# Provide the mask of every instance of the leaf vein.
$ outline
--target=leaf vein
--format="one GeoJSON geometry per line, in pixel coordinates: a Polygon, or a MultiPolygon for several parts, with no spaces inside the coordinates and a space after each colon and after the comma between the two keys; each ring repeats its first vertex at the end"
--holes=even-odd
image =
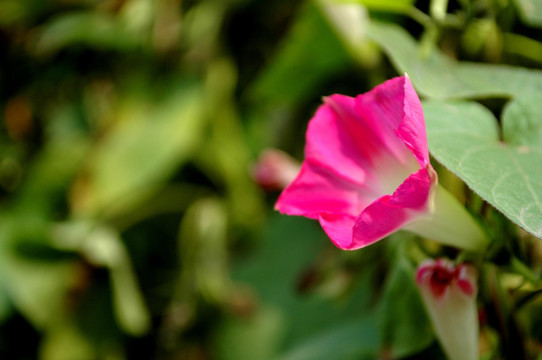
{"type": "MultiPolygon", "coordinates": [[[[507,152],[508,156],[512,161],[515,166],[518,170],[518,172],[523,179],[534,201],[534,205],[538,207],[539,212],[542,214],[542,203],[539,198],[537,193],[533,188],[532,183],[515,156],[511,152],[507,152]]],[[[525,223],[523,216],[520,217],[522,219],[518,218],[526,228],[531,228],[529,225],[525,223]]],[[[532,228],[532,231],[537,233],[537,236],[540,236],[540,229],[536,230],[532,228]]]]}

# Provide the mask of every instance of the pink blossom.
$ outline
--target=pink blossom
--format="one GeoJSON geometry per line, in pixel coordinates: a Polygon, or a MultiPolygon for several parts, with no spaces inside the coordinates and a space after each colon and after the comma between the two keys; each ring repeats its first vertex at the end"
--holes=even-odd
{"type": "Polygon", "coordinates": [[[427,260],[418,267],[417,278],[417,283],[437,337],[450,360],[478,360],[478,316],[476,304],[476,295],[477,291],[476,280],[476,271],[471,265],[465,264],[454,265],[451,261],[445,259],[427,260]]]}
{"type": "Polygon", "coordinates": [[[437,185],[437,176],[429,161],[424,117],[420,101],[408,77],[404,76],[389,80],[370,91],[355,98],[337,94],[326,97],[310,121],[306,135],[305,158],[298,176],[281,194],[276,204],[276,209],[283,213],[317,219],[334,244],[342,249],[353,250],[372,244],[404,226],[432,212],[432,197],[437,185]]]}

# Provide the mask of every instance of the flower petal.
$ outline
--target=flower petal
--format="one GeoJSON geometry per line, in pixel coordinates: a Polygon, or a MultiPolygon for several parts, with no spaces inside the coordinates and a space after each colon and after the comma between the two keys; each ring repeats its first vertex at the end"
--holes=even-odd
{"type": "Polygon", "coordinates": [[[359,140],[366,138],[362,123],[350,109],[354,109],[354,98],[341,95],[333,95],[325,99],[326,103],[321,105],[309,123],[306,137],[305,156],[306,160],[327,168],[333,173],[353,183],[360,184],[366,181],[366,169],[373,167],[370,163],[370,150],[363,148],[363,142],[359,140]]]}
{"type": "Polygon", "coordinates": [[[315,219],[319,219],[319,214],[324,212],[350,214],[352,216],[357,216],[363,207],[360,205],[359,186],[350,182],[331,173],[328,169],[306,162],[304,162],[297,178],[280,195],[275,207],[278,211],[291,215],[300,215],[315,219]]]}
{"type": "Polygon", "coordinates": [[[332,242],[339,248],[345,250],[351,250],[353,242],[352,232],[355,222],[355,216],[330,213],[322,213],[319,218],[319,221],[322,227],[332,242]]]}
{"type": "Polygon", "coordinates": [[[430,172],[426,167],[409,176],[397,189],[391,196],[387,195],[383,196],[374,202],[361,213],[356,220],[353,230],[353,243],[352,248],[355,249],[369,245],[379,240],[397,230],[407,223],[417,218],[427,211],[429,205],[431,185],[432,182],[430,172]]]}
{"type": "Polygon", "coordinates": [[[402,139],[406,146],[412,151],[421,167],[425,167],[429,162],[429,156],[427,142],[426,129],[423,111],[420,101],[407,75],[405,76],[403,85],[404,97],[403,112],[404,110],[404,118],[397,131],[398,136],[402,139]]]}
{"type": "MultiPolygon", "coordinates": [[[[387,151],[392,156],[404,166],[412,169],[419,168],[416,162],[411,149],[404,143],[402,138],[398,136],[398,132],[405,118],[405,81],[405,77],[399,77],[387,81],[368,92],[357,96],[356,99],[356,112],[362,116],[365,122],[383,145],[383,149],[387,151]]],[[[421,119],[423,122],[423,113],[421,119]]]]}
{"type": "MultiPolygon", "coordinates": [[[[356,113],[356,99],[346,96],[336,94],[325,98],[325,104],[320,107],[310,122],[307,131],[307,143],[305,149],[305,160],[327,169],[332,173],[360,186],[372,193],[371,200],[366,206],[383,194],[390,194],[413,172],[418,170],[420,166],[409,149],[395,132],[394,128],[402,120],[397,118],[403,115],[400,104],[394,114],[387,114],[383,117],[378,119],[371,119],[370,113],[356,113]],[[388,150],[390,146],[396,149],[400,155],[399,159],[388,150]],[[389,131],[383,130],[389,127],[389,131]]],[[[377,100],[374,104],[368,104],[371,109],[380,107],[377,100]]]]}

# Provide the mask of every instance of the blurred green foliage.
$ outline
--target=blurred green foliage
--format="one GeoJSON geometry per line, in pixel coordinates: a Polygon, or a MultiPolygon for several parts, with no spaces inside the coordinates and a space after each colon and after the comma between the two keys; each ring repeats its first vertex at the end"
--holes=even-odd
{"type": "MultiPolygon", "coordinates": [[[[0,0],[0,333],[0,358],[59,360],[114,359],[289,359],[372,359],[382,356],[442,359],[409,274],[414,270],[407,245],[419,240],[401,233],[358,253],[342,253],[333,247],[315,222],[273,214],[272,206],[277,194],[264,191],[252,180],[250,168],[266,147],[279,147],[301,158],[305,126],[323,96],[336,92],[356,96],[388,78],[407,71],[421,95],[431,98],[493,98],[490,111],[499,112],[506,98],[542,90],[541,1],[406,1],[168,0],[0,0]]],[[[540,302],[527,307],[541,319],[540,302]]],[[[540,323],[532,322],[530,332],[540,334],[540,323]]],[[[498,352],[496,344],[487,353],[498,352]]]]}

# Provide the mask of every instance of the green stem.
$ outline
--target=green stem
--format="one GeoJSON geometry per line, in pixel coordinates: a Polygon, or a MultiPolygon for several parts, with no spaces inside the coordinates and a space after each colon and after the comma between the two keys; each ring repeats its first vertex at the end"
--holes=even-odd
{"type": "Polygon", "coordinates": [[[412,19],[417,22],[421,25],[425,27],[431,26],[433,23],[432,19],[427,15],[425,13],[414,7],[411,7],[408,12],[407,15],[412,19]]]}
{"type": "Polygon", "coordinates": [[[430,13],[432,18],[439,22],[443,21],[445,19],[447,12],[448,0],[432,0],[430,3],[430,13]]]}
{"type": "Polygon", "coordinates": [[[411,231],[426,238],[432,239],[442,244],[477,253],[484,251],[489,243],[489,239],[478,223],[474,219],[461,203],[445,190],[442,186],[438,185],[434,195],[434,200],[433,211],[427,216],[416,220],[404,227],[405,230],[411,231]]]}
{"type": "Polygon", "coordinates": [[[536,284],[540,282],[540,278],[531,272],[531,270],[521,261],[517,258],[513,256],[511,258],[510,265],[513,271],[521,275],[526,279],[533,284],[536,284]]]}
{"type": "Polygon", "coordinates": [[[538,289],[526,295],[520,299],[516,302],[516,309],[518,309],[518,310],[525,305],[535,298],[540,295],[542,295],[542,289],[538,289]]]}

